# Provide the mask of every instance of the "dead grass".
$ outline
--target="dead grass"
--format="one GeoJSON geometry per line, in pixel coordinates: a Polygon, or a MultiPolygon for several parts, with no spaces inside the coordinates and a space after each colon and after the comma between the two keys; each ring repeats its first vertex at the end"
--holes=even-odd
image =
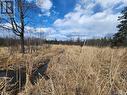
{"type": "MultiPolygon", "coordinates": [[[[28,54],[26,55],[29,59],[30,62],[35,62],[35,64],[38,59],[42,59],[48,57],[50,58],[50,62],[49,67],[47,73],[50,79],[46,81],[43,78],[39,79],[37,84],[31,87],[26,88],[22,93],[19,94],[24,95],[124,95],[125,92],[127,92],[127,48],[113,49],[107,47],[105,48],[90,47],[84,46],[85,47],[73,46],[67,46],[57,45],[59,46],[54,46],[48,50],[48,49],[44,50],[40,50],[38,53],[28,54]]],[[[9,56],[10,60],[8,63],[17,63],[24,62],[20,54],[17,54],[11,58],[9,56]],[[15,60],[15,56],[17,59],[15,60]]],[[[6,58],[6,52],[4,55],[4,52],[0,52],[0,55],[4,56],[3,59],[0,56],[0,61],[2,59],[4,63],[6,62],[4,58],[5,56],[6,58]]]]}

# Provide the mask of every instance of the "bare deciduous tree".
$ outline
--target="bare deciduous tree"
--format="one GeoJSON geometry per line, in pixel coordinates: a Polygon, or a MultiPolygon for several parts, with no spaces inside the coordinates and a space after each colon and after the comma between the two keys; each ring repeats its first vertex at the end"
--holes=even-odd
{"type": "Polygon", "coordinates": [[[4,28],[5,29],[12,30],[14,34],[20,38],[21,52],[21,53],[25,53],[24,39],[25,27],[27,23],[26,21],[25,23],[25,19],[28,15],[27,12],[30,7],[31,6],[27,4],[25,0],[16,0],[15,3],[15,9],[14,10],[16,11],[13,17],[12,14],[7,13],[6,18],[2,18],[3,21],[4,19],[4,23],[6,21],[9,25],[10,26],[3,24],[1,24],[0,27],[4,28]]]}

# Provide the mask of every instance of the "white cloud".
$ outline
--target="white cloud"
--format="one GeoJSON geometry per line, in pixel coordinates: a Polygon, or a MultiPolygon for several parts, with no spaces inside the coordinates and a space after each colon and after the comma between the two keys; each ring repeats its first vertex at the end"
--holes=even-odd
{"type": "MultiPolygon", "coordinates": [[[[108,34],[111,34],[117,32],[117,28],[116,27],[118,23],[117,19],[120,14],[120,12],[114,13],[113,12],[112,8],[121,2],[124,3],[118,6],[119,7],[124,6],[122,5],[127,5],[127,0],[96,0],[95,2],[92,0],[81,0],[81,2],[77,4],[73,12],[71,12],[65,15],[64,19],[59,19],[54,22],[54,26],[56,30],[57,28],[62,36],[62,34],[67,35],[72,35],[70,34],[78,35],[86,35],[88,36],[83,38],[103,37],[108,34]],[[102,6],[103,10],[99,12],[95,13],[93,11],[93,7],[98,3],[102,6]]],[[[83,36],[79,36],[81,37],[83,36]]]]}
{"type": "Polygon", "coordinates": [[[52,0],[36,0],[36,5],[40,8],[43,13],[44,11],[44,15],[50,16],[50,9],[51,9],[53,5],[51,1],[52,0]]]}
{"type": "Polygon", "coordinates": [[[52,28],[50,26],[49,28],[39,27],[35,28],[30,26],[26,26],[25,29],[26,33],[25,31],[25,37],[41,37],[39,36],[49,38],[49,36],[50,36],[54,35],[56,31],[52,28]]]}
{"type": "Polygon", "coordinates": [[[127,4],[127,0],[97,0],[97,3],[99,3],[105,8],[109,8],[115,5],[116,4],[117,4],[121,2],[125,4],[126,5],[127,4]]]}
{"type": "Polygon", "coordinates": [[[44,28],[40,27],[36,28],[30,26],[26,26],[25,29],[27,32],[33,32],[37,33],[42,32],[50,32],[51,28],[44,28]]]}
{"type": "Polygon", "coordinates": [[[34,2],[35,1],[36,5],[40,8],[43,13],[44,14],[39,14],[39,16],[44,16],[42,15],[49,16],[50,16],[50,9],[52,8],[53,4],[51,0],[27,0],[29,2],[34,2]]]}
{"type": "Polygon", "coordinates": [[[51,9],[52,5],[52,2],[49,0],[37,0],[36,2],[37,6],[43,10],[43,9],[47,10],[51,9]]]}

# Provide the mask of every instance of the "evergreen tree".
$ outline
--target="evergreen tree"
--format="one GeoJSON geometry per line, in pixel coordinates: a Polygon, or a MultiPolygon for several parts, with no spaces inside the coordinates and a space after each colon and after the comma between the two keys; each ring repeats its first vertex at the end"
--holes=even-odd
{"type": "Polygon", "coordinates": [[[121,14],[122,12],[122,16],[118,17],[118,21],[120,22],[118,26],[117,27],[119,30],[119,32],[114,35],[113,38],[113,43],[111,44],[119,46],[117,45],[124,45],[126,43],[127,37],[127,7],[126,7],[122,10],[121,14]]]}

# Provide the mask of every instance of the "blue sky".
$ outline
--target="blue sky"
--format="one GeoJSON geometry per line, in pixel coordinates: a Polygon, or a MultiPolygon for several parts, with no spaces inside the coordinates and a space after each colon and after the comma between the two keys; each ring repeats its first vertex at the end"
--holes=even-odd
{"type": "Polygon", "coordinates": [[[80,39],[94,38],[103,37],[117,32],[117,28],[116,27],[118,23],[117,18],[121,15],[120,13],[124,6],[127,6],[127,0],[26,0],[29,2],[27,3],[33,4],[36,6],[35,8],[30,10],[30,14],[29,19],[25,19],[32,21],[26,26],[26,30],[33,33],[36,35],[41,32],[42,33],[44,33],[47,39],[55,39],[62,40],[75,39],[78,37],[82,38],[80,39]]]}

